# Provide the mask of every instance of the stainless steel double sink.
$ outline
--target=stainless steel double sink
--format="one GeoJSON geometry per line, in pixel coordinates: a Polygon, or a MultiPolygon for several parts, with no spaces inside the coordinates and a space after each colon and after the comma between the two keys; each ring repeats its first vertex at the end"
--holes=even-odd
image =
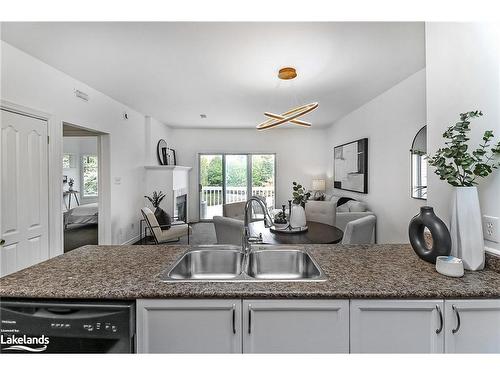
{"type": "Polygon", "coordinates": [[[295,246],[280,247],[260,245],[252,247],[252,251],[246,256],[240,247],[228,245],[211,245],[194,247],[186,252],[169,268],[162,272],[159,276],[162,281],[169,282],[204,282],[208,281],[231,282],[319,281],[323,281],[327,279],[322,270],[313,258],[305,249],[295,246]]]}

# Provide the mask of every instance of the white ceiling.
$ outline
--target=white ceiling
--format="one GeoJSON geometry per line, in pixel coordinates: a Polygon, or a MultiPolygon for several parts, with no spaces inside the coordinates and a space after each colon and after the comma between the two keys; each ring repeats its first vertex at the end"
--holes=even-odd
{"type": "Polygon", "coordinates": [[[319,109],[303,118],[317,127],[327,126],[425,66],[423,23],[356,22],[306,23],[179,23],[170,22],[152,23],[107,22],[91,23],[2,23],[1,38],[7,42],[127,105],[174,127],[253,127],[264,120],[263,111],[282,112],[299,103],[319,101],[319,109]],[[278,68],[291,65],[297,69],[298,76],[294,81],[282,82],[277,77],[278,68]],[[207,114],[207,119],[201,119],[199,114],[207,114]]]}

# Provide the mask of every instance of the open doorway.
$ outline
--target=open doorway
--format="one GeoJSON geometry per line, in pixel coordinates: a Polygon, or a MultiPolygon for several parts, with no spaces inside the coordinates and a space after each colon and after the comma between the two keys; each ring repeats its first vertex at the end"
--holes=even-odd
{"type": "Polygon", "coordinates": [[[63,128],[63,157],[62,161],[63,205],[63,221],[64,253],[85,245],[97,245],[99,241],[99,196],[101,192],[99,179],[100,171],[100,133],[64,123],[63,128]]]}

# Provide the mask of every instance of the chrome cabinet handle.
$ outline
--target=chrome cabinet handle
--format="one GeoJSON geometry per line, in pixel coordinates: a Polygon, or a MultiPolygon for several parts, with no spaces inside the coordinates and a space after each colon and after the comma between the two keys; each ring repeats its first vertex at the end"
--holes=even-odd
{"type": "Polygon", "coordinates": [[[459,331],[461,323],[460,319],[460,315],[458,310],[459,309],[454,306],[456,305],[452,305],[452,308],[455,313],[457,321],[457,325],[453,330],[452,328],[452,333],[455,334],[459,331]]]}
{"type": "Polygon", "coordinates": [[[440,325],[438,329],[436,329],[436,334],[438,334],[442,332],[443,326],[443,317],[442,312],[439,306],[440,305],[436,305],[435,307],[439,315],[440,323],[440,325]]]}
{"type": "Polygon", "coordinates": [[[236,334],[236,307],[234,303],[232,306],[232,320],[233,334],[236,334]]]}
{"type": "Polygon", "coordinates": [[[252,308],[250,303],[248,306],[248,316],[249,314],[248,323],[248,334],[251,334],[252,324],[252,308]]]}

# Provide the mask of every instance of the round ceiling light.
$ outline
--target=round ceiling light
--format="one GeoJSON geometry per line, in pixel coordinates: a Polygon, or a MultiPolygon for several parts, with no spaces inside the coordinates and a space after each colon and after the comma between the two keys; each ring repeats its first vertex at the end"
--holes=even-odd
{"type": "Polygon", "coordinates": [[[285,67],[281,69],[280,68],[278,75],[279,78],[283,80],[288,80],[293,79],[296,77],[297,77],[296,69],[292,67],[285,67]]]}

